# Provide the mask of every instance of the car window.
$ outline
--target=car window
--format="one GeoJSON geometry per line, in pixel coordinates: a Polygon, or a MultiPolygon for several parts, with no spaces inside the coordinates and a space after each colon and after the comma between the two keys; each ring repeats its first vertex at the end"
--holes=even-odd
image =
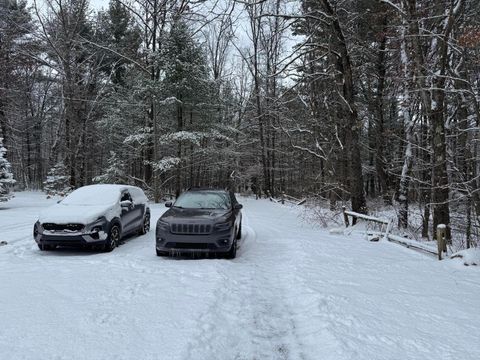
{"type": "Polygon", "coordinates": [[[195,209],[222,209],[226,210],[231,208],[231,201],[227,193],[219,192],[210,192],[200,191],[198,192],[186,192],[179,196],[174,205],[176,207],[195,209]]]}
{"type": "Polygon", "coordinates": [[[123,192],[121,198],[120,202],[121,201],[132,201],[132,199],[129,193],[130,192],[123,192]]]}

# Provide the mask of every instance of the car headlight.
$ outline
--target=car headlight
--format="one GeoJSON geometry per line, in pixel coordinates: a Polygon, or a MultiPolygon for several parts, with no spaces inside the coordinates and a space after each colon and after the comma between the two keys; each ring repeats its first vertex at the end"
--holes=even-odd
{"type": "Polygon", "coordinates": [[[215,229],[219,231],[221,231],[230,230],[232,226],[233,225],[229,222],[222,222],[224,223],[219,223],[215,224],[215,229]]]}
{"type": "Polygon", "coordinates": [[[88,224],[86,228],[87,232],[96,233],[97,233],[104,230],[107,223],[105,216],[100,218],[95,221],[95,222],[88,224]]]}
{"type": "Polygon", "coordinates": [[[157,229],[163,230],[165,231],[169,231],[170,228],[170,224],[167,222],[160,220],[159,220],[157,224],[157,229]]]}

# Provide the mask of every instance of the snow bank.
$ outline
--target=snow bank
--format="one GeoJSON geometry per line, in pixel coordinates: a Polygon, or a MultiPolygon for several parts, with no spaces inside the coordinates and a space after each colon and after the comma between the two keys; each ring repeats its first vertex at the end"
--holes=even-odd
{"type": "Polygon", "coordinates": [[[338,227],[334,227],[329,229],[329,233],[332,234],[342,235],[344,234],[345,228],[338,227]]]}
{"type": "Polygon", "coordinates": [[[480,248],[472,248],[464,250],[463,250],[451,255],[451,259],[457,260],[460,259],[463,263],[464,265],[468,266],[472,265],[476,265],[476,266],[480,265],[480,248]]]}

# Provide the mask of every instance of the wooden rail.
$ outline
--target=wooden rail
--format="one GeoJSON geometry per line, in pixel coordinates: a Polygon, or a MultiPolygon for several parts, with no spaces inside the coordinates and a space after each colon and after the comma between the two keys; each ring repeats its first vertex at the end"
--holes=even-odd
{"type": "Polygon", "coordinates": [[[390,234],[389,234],[387,239],[391,242],[404,246],[408,248],[426,253],[430,255],[437,256],[437,252],[434,250],[425,246],[424,246],[420,243],[414,240],[409,239],[394,235],[390,234]]]}
{"type": "Polygon", "coordinates": [[[282,193],[279,200],[276,199],[270,196],[269,197],[271,201],[276,201],[274,202],[285,204],[285,202],[289,202],[290,203],[298,206],[302,205],[306,202],[306,198],[300,199],[294,197],[286,194],[283,191],[282,193]]]}
{"type": "MultiPolygon", "coordinates": [[[[384,239],[387,239],[393,225],[392,221],[386,219],[378,218],[364,214],[346,210],[346,206],[342,206],[342,211],[344,219],[345,224],[346,228],[350,226],[350,222],[348,217],[350,216],[355,219],[359,218],[363,220],[368,221],[374,222],[382,224],[382,228],[383,230],[383,225],[386,225],[386,228],[384,232],[382,231],[381,233],[384,239]]],[[[353,223],[355,221],[352,221],[352,225],[353,223]]]]}
{"type": "Polygon", "coordinates": [[[383,239],[412,249],[436,256],[440,261],[442,258],[442,253],[447,251],[445,238],[446,226],[442,224],[438,225],[437,230],[437,250],[428,247],[417,241],[391,234],[391,230],[393,226],[393,222],[390,220],[379,218],[347,210],[343,205],[342,210],[346,228],[350,226],[349,216],[353,218],[357,218],[368,221],[379,223],[383,225],[387,225],[386,232],[371,232],[366,234],[383,236],[383,239]]]}

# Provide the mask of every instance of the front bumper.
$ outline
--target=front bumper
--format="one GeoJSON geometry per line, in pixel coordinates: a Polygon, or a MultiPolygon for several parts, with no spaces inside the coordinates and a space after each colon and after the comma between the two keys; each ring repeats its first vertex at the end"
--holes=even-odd
{"type": "Polygon", "coordinates": [[[100,244],[104,244],[106,241],[106,239],[95,239],[88,235],[67,235],[69,236],[61,235],[40,235],[35,237],[35,241],[40,245],[70,246],[83,246],[100,244]]]}
{"type": "Polygon", "coordinates": [[[45,230],[40,223],[36,223],[34,227],[34,238],[37,244],[42,245],[67,246],[84,246],[105,244],[108,237],[107,222],[102,219],[94,223],[86,226],[85,226],[84,230],[72,232],[73,231],[53,231],[45,230]]]}
{"type": "Polygon", "coordinates": [[[234,231],[232,230],[218,232],[202,235],[183,235],[175,234],[165,231],[157,230],[156,235],[156,249],[159,251],[173,253],[215,253],[228,252],[233,244],[234,238],[234,231]]]}

